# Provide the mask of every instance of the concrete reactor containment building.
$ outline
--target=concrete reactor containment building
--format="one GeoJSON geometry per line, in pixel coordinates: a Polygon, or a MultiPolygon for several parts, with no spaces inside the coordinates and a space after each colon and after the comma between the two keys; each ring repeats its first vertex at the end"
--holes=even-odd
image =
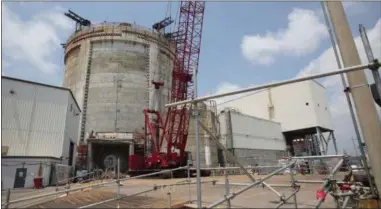
{"type": "Polygon", "coordinates": [[[92,140],[93,146],[89,145],[84,149],[89,153],[82,156],[83,158],[87,155],[89,159],[83,159],[90,165],[90,169],[98,166],[105,167],[108,161],[110,167],[114,166],[116,157],[114,153],[119,153],[124,168],[127,168],[128,150],[133,153],[133,146],[128,147],[134,139],[136,133],[143,130],[144,124],[143,108],[157,109],[164,115],[165,110],[164,105],[170,101],[171,79],[175,48],[164,35],[150,29],[126,23],[104,23],[96,25],[90,25],[77,30],[74,34],[70,36],[65,45],[65,69],[63,86],[70,89],[75,96],[82,111],[80,125],[80,141],[86,141],[90,132],[99,133],[92,140]],[[158,94],[159,100],[156,99],[153,81],[165,83],[158,94]],[[112,144],[107,145],[111,138],[115,140],[112,144]],[[95,148],[97,144],[102,144],[102,147],[95,148]],[[118,137],[118,143],[115,142],[118,137]],[[93,152],[102,152],[97,154],[93,152]]]}

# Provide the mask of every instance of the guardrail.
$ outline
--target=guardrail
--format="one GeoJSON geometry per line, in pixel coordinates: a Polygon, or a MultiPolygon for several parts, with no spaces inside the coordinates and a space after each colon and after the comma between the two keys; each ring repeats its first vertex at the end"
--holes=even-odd
{"type": "Polygon", "coordinates": [[[66,189],[62,191],[57,191],[45,194],[37,195],[18,199],[14,200],[9,200],[10,194],[10,190],[7,191],[9,192],[7,195],[7,201],[3,204],[1,205],[5,208],[7,208],[11,205],[17,203],[24,202],[30,200],[37,199],[45,197],[62,195],[63,194],[68,194],[72,192],[78,191],[90,188],[103,186],[115,183],[117,183],[118,187],[120,186],[120,181],[124,181],[146,177],[157,175],[159,174],[171,172],[188,168],[188,166],[184,166],[178,168],[151,173],[132,177],[129,177],[121,179],[113,180],[108,182],[104,182],[92,185],[85,186],[76,188],[66,189]]]}

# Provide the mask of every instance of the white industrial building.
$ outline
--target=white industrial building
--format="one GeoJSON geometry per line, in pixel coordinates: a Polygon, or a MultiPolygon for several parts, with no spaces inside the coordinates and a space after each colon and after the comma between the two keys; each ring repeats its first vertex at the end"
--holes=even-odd
{"type": "Polygon", "coordinates": [[[315,152],[326,152],[329,140],[333,139],[336,150],[335,140],[333,132],[333,126],[327,100],[325,89],[322,85],[315,81],[307,81],[280,86],[242,95],[238,98],[227,102],[219,107],[228,107],[235,108],[246,114],[253,116],[270,120],[281,123],[282,131],[286,139],[287,144],[290,145],[296,140],[303,140],[307,138],[313,142],[315,138],[319,141],[320,151],[315,152]]]}
{"type": "MultiPolygon", "coordinates": [[[[230,151],[234,154],[240,163],[246,166],[265,165],[275,165],[281,157],[287,156],[285,140],[282,133],[281,124],[268,120],[243,114],[237,110],[226,108],[217,116],[220,124],[220,142],[230,151]]],[[[232,164],[234,163],[226,159],[226,156],[222,156],[225,162],[223,164],[232,164]]],[[[221,150],[218,154],[221,155],[221,150]]],[[[219,156],[220,160],[221,156],[219,156]]]]}
{"type": "Polygon", "coordinates": [[[45,186],[49,184],[51,175],[52,165],[57,163],[72,166],[75,164],[75,158],[76,148],[79,131],[79,116],[81,111],[70,90],[65,88],[53,86],[2,76],[2,174],[2,188],[29,187],[33,187],[33,178],[41,165],[43,168],[43,182],[45,186]]]}

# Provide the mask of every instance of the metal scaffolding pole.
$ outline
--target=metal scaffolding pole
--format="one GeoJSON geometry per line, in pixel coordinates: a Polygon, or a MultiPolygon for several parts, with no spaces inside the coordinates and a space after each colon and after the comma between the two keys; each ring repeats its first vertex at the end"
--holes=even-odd
{"type": "MultiPolygon", "coordinates": [[[[202,203],[201,184],[200,157],[200,148],[199,129],[199,114],[198,105],[196,101],[194,104],[195,130],[195,137],[196,143],[195,141],[196,149],[196,174],[197,182],[196,186],[197,200],[197,207],[200,208],[202,207],[202,203]]],[[[194,97],[197,98],[197,81],[198,69],[197,67],[194,73],[194,97]]]]}
{"type": "MultiPolygon", "coordinates": [[[[324,2],[321,2],[322,7],[326,25],[327,28],[329,33],[330,39],[335,57],[337,64],[338,68],[342,68],[341,60],[340,59],[338,53],[338,51],[334,37],[334,31],[330,25],[326,7],[324,2]]],[[[351,101],[349,92],[348,91],[344,91],[351,116],[352,121],[356,135],[359,141],[361,142],[361,137],[360,133],[355,116],[354,109],[351,101]]],[[[341,79],[343,87],[345,90],[347,88],[347,84],[345,79],[344,74],[340,74],[341,79]]],[[[336,145],[336,140],[337,139],[333,138],[334,145],[336,145]]],[[[336,153],[337,155],[337,147],[335,147],[336,153]]]]}
{"type": "Polygon", "coordinates": [[[242,193],[255,186],[260,184],[266,180],[279,173],[283,171],[291,166],[295,164],[295,160],[292,160],[290,163],[283,167],[274,171],[260,180],[253,183],[235,192],[228,195],[228,196],[221,198],[223,199],[218,200],[207,206],[207,208],[213,208],[227,201],[232,199],[236,196],[242,193]]]}
{"type": "MultiPolygon", "coordinates": [[[[370,89],[368,87],[368,83],[364,71],[358,71],[356,72],[351,72],[347,74],[348,82],[350,87],[363,85],[362,87],[350,89],[357,114],[358,121],[362,131],[365,143],[366,143],[373,173],[378,191],[381,191],[381,160],[381,152],[379,151],[381,148],[381,125],[370,89]]],[[[360,64],[361,62],[346,16],[342,3],[339,1],[329,1],[326,3],[331,22],[336,34],[336,38],[344,66],[351,66],[360,64]]]]}
{"type": "MultiPolygon", "coordinates": [[[[252,182],[254,182],[256,181],[254,177],[244,168],[234,155],[229,152],[226,147],[224,147],[213,134],[200,120],[199,123],[202,129],[210,135],[211,137],[216,143],[225,153],[229,160],[233,161],[236,164],[243,170],[244,174],[248,176],[252,182]]],[[[268,184],[267,183],[263,181],[262,184],[265,188],[266,187],[275,194],[282,200],[284,200],[284,196],[282,195],[268,184]]]]}
{"type": "Polygon", "coordinates": [[[192,103],[205,101],[207,100],[214,99],[222,97],[230,96],[238,94],[250,92],[268,88],[272,87],[281,86],[289,84],[294,83],[310,80],[317,79],[349,72],[357,71],[366,69],[374,67],[376,65],[380,65],[377,63],[368,63],[370,64],[355,65],[353,66],[335,70],[330,72],[317,74],[309,76],[302,77],[300,78],[296,78],[284,81],[271,83],[272,84],[266,84],[255,87],[252,87],[239,90],[225,93],[218,94],[207,96],[196,98],[192,100],[187,100],[171,103],[165,105],[165,107],[169,107],[192,103]]]}

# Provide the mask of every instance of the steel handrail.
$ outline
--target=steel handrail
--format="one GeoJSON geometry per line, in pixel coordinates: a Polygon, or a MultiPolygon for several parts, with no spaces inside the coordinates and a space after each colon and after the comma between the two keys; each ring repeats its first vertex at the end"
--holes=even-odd
{"type": "MultiPolygon", "coordinates": [[[[198,182],[188,182],[184,183],[179,183],[163,185],[154,185],[153,188],[141,191],[130,195],[113,198],[106,200],[98,202],[83,206],[79,207],[80,208],[87,208],[102,204],[118,200],[133,196],[134,196],[146,193],[153,191],[155,191],[158,189],[159,189],[171,186],[177,186],[186,185],[195,184],[198,182]]],[[[218,180],[209,180],[207,181],[203,181],[200,183],[208,183],[212,182],[214,186],[218,180]]]]}
{"type": "Polygon", "coordinates": [[[45,194],[38,195],[29,197],[22,198],[14,200],[12,200],[7,203],[8,205],[20,202],[36,199],[50,196],[62,194],[77,191],[87,189],[89,188],[102,186],[114,183],[116,183],[119,181],[125,181],[129,180],[134,179],[151,176],[159,174],[171,172],[188,168],[188,166],[182,166],[184,167],[174,168],[176,169],[165,170],[153,173],[147,174],[131,177],[124,178],[119,180],[114,180],[109,182],[105,182],[92,185],[85,186],[76,188],[68,189],[62,191],[58,191],[45,194]]]}
{"type": "Polygon", "coordinates": [[[232,199],[236,196],[246,191],[251,188],[260,184],[278,173],[279,173],[294,165],[296,161],[294,160],[290,160],[292,161],[285,166],[271,173],[258,181],[255,182],[237,191],[225,196],[225,197],[219,200],[218,200],[207,206],[207,208],[212,208],[217,206],[227,201],[232,199]]]}
{"type": "Polygon", "coordinates": [[[212,99],[214,99],[244,93],[265,89],[273,87],[276,87],[288,84],[301,82],[304,81],[322,78],[339,74],[352,72],[355,71],[367,69],[374,67],[375,65],[378,66],[377,63],[372,62],[372,63],[360,65],[353,66],[345,68],[340,68],[330,72],[317,74],[309,76],[301,77],[283,81],[271,83],[272,84],[266,84],[254,87],[247,88],[235,91],[207,96],[199,97],[191,100],[187,100],[176,102],[166,104],[165,107],[169,107],[187,104],[196,103],[212,99]]]}

